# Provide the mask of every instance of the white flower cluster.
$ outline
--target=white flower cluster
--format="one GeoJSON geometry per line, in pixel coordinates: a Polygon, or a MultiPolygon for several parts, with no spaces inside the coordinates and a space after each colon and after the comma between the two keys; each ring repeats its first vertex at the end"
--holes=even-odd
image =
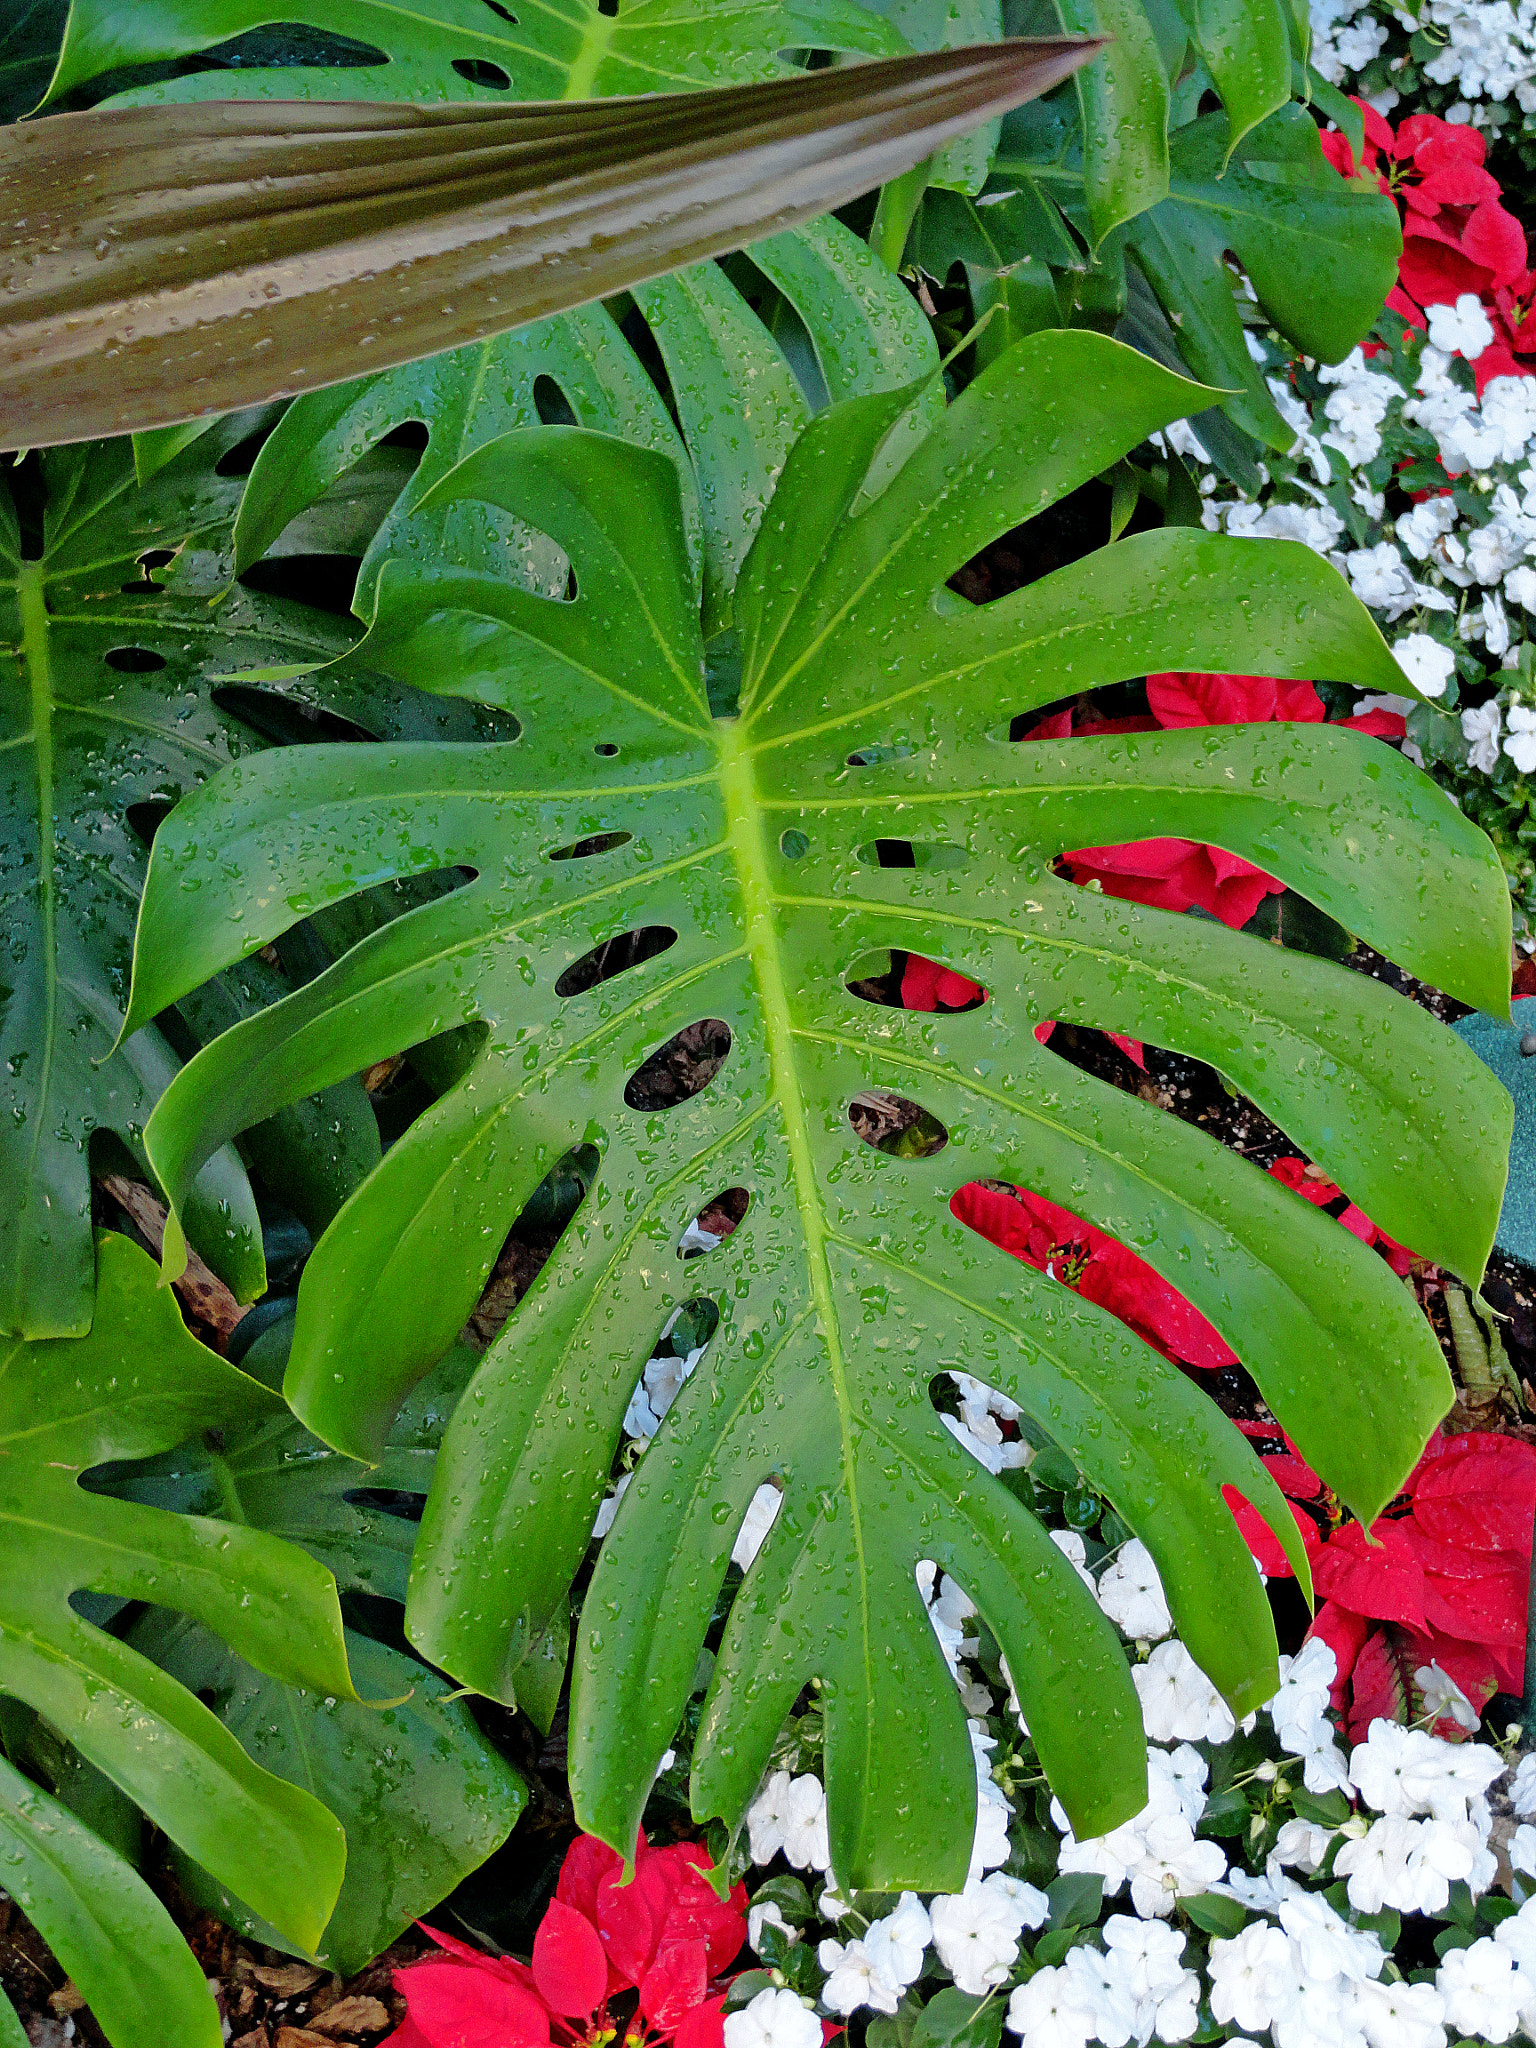
{"type": "MultiPolygon", "coordinates": [[[[1234,1719],[1182,1644],[1166,1638],[1134,1667],[1148,1732],[1148,1805],[1105,1837],[1078,1842],[1056,1803],[1059,1874],[1097,1873],[1105,1897],[1130,1903],[1040,1967],[1020,1960],[1024,1931],[1043,1928],[1051,1912],[1047,1894],[975,1857],[963,1891],[925,1900],[910,1892],[867,1923],[838,1891],[829,1867],[825,1795],[815,1774],[774,1773],[747,1815],[753,1861],[761,1864],[780,1851],[795,1868],[823,1873],[822,1918],[860,1926],[819,1940],[820,2010],[843,2020],[860,2010],[893,2015],[916,1986],[932,1987],[936,1969],[970,1999],[1007,1992],[1006,2026],[1022,2048],[1114,2048],[1191,2039],[1204,2001],[1233,2044],[1265,2032],[1275,2048],[1446,2048],[1448,2034],[1502,2044],[1522,2028],[1536,2041],[1536,1895],[1443,1955],[1433,1976],[1405,1982],[1377,1933],[1355,1924],[1307,1882],[1327,1861],[1355,1913],[1443,1914],[1454,1882],[1475,1900],[1496,1880],[1488,1794],[1507,1769],[1498,1751],[1378,1720],[1346,1758],[1327,1715],[1335,1654],[1317,1639],[1281,1663],[1281,1687],[1263,1711],[1285,1756],[1296,1758],[1313,1795],[1345,1793],[1358,1810],[1336,1826],[1297,1816],[1282,1824],[1262,1871],[1251,1872],[1196,1832],[1206,1808],[1210,1765],[1194,1742],[1216,1747],[1236,1738],[1234,1719]],[[1234,1933],[1205,1941],[1172,1922],[1176,1900],[1205,1893],[1248,1917],[1234,1933]]],[[[810,1994],[782,1988],[780,1981],[727,2020],[726,2048],[819,2048],[810,1994]]],[[[1166,1636],[1166,1606],[1151,1561],[1128,1544],[1098,1582],[1130,1617],[1126,1633],[1144,1623],[1166,1636]]],[[[1509,1851],[1515,1868],[1536,1876],[1536,1756],[1526,1756],[1512,1776],[1508,1798],[1521,1825],[1509,1851]]],[[[935,1627],[964,1655],[973,1610],[953,1582],[920,1568],[935,1627]]],[[[1008,1804],[990,1778],[993,1737],[971,1720],[984,1811],[989,1785],[1003,1823],[992,1849],[1006,1857],[1008,1804]]],[[[1416,1675],[1437,1714],[1475,1720],[1456,1684],[1433,1665],[1416,1675]]],[[[756,1948],[770,1926],[792,1947],[801,1939],[774,1904],[752,1906],[748,1934],[756,1948]]],[[[1282,1762],[1254,1766],[1250,1776],[1269,1786],[1289,1768],[1282,1762]]]]}
{"type": "MultiPolygon", "coordinates": [[[[1481,648],[1484,662],[1498,674],[1520,666],[1520,645],[1536,640],[1536,377],[1501,376],[1490,379],[1479,398],[1452,369],[1455,355],[1475,361],[1493,336],[1478,300],[1466,294],[1453,305],[1430,308],[1430,341],[1421,349],[1413,388],[1405,388],[1356,348],[1341,364],[1315,370],[1326,396],[1312,409],[1281,376],[1266,378],[1277,407],[1297,436],[1288,456],[1297,503],[1266,494],[1256,501],[1227,495],[1213,473],[1204,479],[1204,525],[1235,536],[1300,540],[1345,572],[1357,597],[1377,614],[1409,681],[1428,700],[1444,699],[1456,670],[1456,644],[1481,648]],[[1431,435],[1446,473],[1476,495],[1481,515],[1469,517],[1464,492],[1427,495],[1394,520],[1385,517],[1385,498],[1358,469],[1381,456],[1385,435],[1399,423],[1431,435]],[[1342,489],[1381,538],[1351,545],[1339,507],[1342,489]]],[[[1490,776],[1505,756],[1522,776],[1536,772],[1536,709],[1513,690],[1459,711],[1468,768],[1490,776]]],[[[1376,696],[1357,707],[1411,711],[1410,698],[1376,696]]],[[[1256,361],[1269,362],[1264,348],[1251,341],[1256,361]]],[[[1411,741],[1404,750],[1423,765],[1411,741]]]]}
{"type": "MultiPolygon", "coordinates": [[[[1424,28],[1439,46],[1422,63],[1423,74],[1439,86],[1454,87],[1459,96],[1446,111],[1445,119],[1474,120],[1486,104],[1513,101],[1526,113],[1536,110],[1536,0],[1423,0],[1414,16],[1386,4],[1386,0],[1311,0],[1312,64],[1331,83],[1351,88],[1354,79],[1389,42],[1387,23],[1394,18],[1406,29],[1424,28]]],[[[1380,112],[1397,105],[1399,94],[1391,87],[1371,97],[1380,112]]]]}
{"type": "Polygon", "coordinates": [[[1110,2044],[1183,2041],[1196,2031],[1201,1979],[1183,1963],[1185,1940],[1177,1929],[1117,1914],[1104,1923],[1105,1953],[1086,1946],[1073,1947],[1062,1965],[1043,1968],[1011,1994],[1005,2024],[1032,2048],[1084,2048],[1091,2039],[1110,2044]]]}

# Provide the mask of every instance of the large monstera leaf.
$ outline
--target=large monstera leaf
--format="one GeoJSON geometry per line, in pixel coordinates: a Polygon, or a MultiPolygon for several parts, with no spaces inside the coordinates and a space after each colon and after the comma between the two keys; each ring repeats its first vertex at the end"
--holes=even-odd
{"type": "MultiPolygon", "coordinates": [[[[12,676],[0,713],[0,903],[8,936],[0,980],[0,1059],[5,1060],[9,1112],[0,1122],[0,1326],[31,1336],[80,1335],[91,1326],[94,1266],[89,1213],[92,1149],[111,1137],[144,1163],[142,1125],[179,1060],[167,1035],[153,1026],[113,1053],[126,997],[133,925],[156,813],[261,737],[245,715],[219,698],[220,678],[235,670],[311,668],[343,653],[353,635],[330,613],[232,584],[230,527],[242,488],[239,444],[261,419],[233,417],[160,466],[141,489],[128,441],[53,451],[40,460],[42,532],[24,534],[15,498],[0,485],[0,654],[12,676]]],[[[241,1158],[226,1148],[201,1174],[188,1221],[200,1252],[244,1301],[264,1286],[260,1225],[241,1158]]],[[[466,710],[361,677],[317,690],[298,682],[271,688],[385,735],[463,733],[466,710]]],[[[266,1135],[308,1153],[309,1179],[324,1179],[322,1151],[345,1126],[365,1162],[379,1152],[371,1112],[356,1083],[266,1135]]],[[[199,999],[227,1016],[284,986],[264,962],[250,962],[249,972],[199,999]]]]}
{"type": "Polygon", "coordinates": [[[979,378],[892,473],[882,459],[909,397],[858,398],[814,420],[793,451],[735,591],[739,704],[714,718],[675,469],[665,457],[574,428],[513,434],[470,455],[425,501],[481,500],[541,526],[572,561],[574,597],[388,562],[364,659],[517,707],[514,746],[294,750],[239,764],[166,821],[150,862],[128,1028],[321,900],[418,867],[466,866],[474,882],[359,945],[325,975],[200,1053],[155,1112],[147,1142],[172,1199],[241,1124],[395,1046],[472,1019],[487,1033],[480,1061],[415,1124],[338,1216],[306,1269],[285,1392],[318,1435],[374,1457],[396,1403],[466,1313],[518,1208],[573,1142],[601,1151],[596,1181],[549,1263],[476,1374],[448,1432],[414,1560],[407,1631],[434,1663],[504,1701],[584,1554],[632,1389],[665,1316],[704,1283],[720,1328],[628,1487],[581,1612],[572,1721],[573,1789],[583,1824],[625,1845],[682,1707],[736,1529],[758,1484],[776,1478],[783,1507],[732,1611],[705,1707],[692,1780],[696,1811],[739,1818],[790,1703],[813,1675],[824,1681],[834,1867],[855,1884],[958,1884],[974,1781],[962,1710],[925,1620],[913,1567],[933,1558],[965,1585],[1003,1645],[1044,1765],[1081,1833],[1118,1822],[1145,1798],[1140,1714],[1115,1638],[1034,1518],[947,1436],[927,1391],[945,1366],[1002,1388],[1056,1438],[1152,1548],[1185,1642],[1241,1712],[1275,1683],[1270,1615],[1221,1489],[1246,1495],[1294,1548],[1295,1524],[1246,1442],[1186,1379],[1105,1314],[967,1233],[948,1206],[962,1182],[997,1175],[1056,1198],[1132,1245],[1224,1332],[1311,1463],[1363,1514],[1390,1495],[1450,1398],[1438,1347],[1410,1297],[1358,1240],[1205,1135],[1059,1061],[1032,1036],[1046,1017],[1104,1026],[1211,1060],[1397,1237],[1464,1274],[1480,1271],[1497,1210],[1508,1109],[1477,1063],[1433,1019],[1370,981],[1218,927],[1078,891],[1051,871],[1063,849],[1165,833],[1203,838],[1260,863],[1413,971],[1488,1007],[1504,1001],[1508,898],[1487,842],[1402,758],[1344,731],[1272,726],[1010,745],[1010,716],[1147,668],[1270,669],[1403,687],[1376,629],[1333,571],[1302,547],[1169,529],[1124,541],[982,609],[953,596],[944,579],[996,534],[1048,506],[1206,394],[1109,339],[1054,332],[1021,343],[979,378]],[[849,986],[886,949],[942,959],[987,989],[979,1009],[931,1016],[871,1007],[849,986]],[[641,1063],[701,1019],[730,1050],[707,1087],[663,1112],[642,1092],[641,1063]],[[871,1088],[921,1104],[948,1134],[932,1157],[890,1157],[858,1139],[848,1106],[871,1088]],[[686,1221],[726,1187],[751,1195],[739,1229],[685,1274],[674,1249],[686,1221]],[[880,865],[887,841],[908,842],[912,866],[880,865]]]}
{"type": "Polygon", "coordinates": [[[202,1623],[269,1676],[342,1700],[353,1698],[335,1584],[328,1570],[301,1550],[257,1530],[104,1496],[82,1487],[81,1476],[110,1460],[152,1456],[204,1430],[234,1429],[281,1408],[280,1398],[219,1359],[190,1336],[148,1257],[121,1237],[100,1239],[98,1312],[89,1337],[9,1344],[0,1373],[0,1515],[6,1533],[0,1577],[0,1691],[39,1712],[174,1841],[307,1951],[319,1939],[342,1880],[346,1844],[338,1821],[309,1792],[260,1768],[194,1693],[75,1610],[74,1595],[89,1592],[172,1607],[202,1623]]]}
{"type": "MultiPolygon", "coordinates": [[[[564,409],[573,422],[672,454],[678,467],[691,548],[702,564],[707,631],[726,624],[737,572],[790,447],[812,412],[807,382],[820,402],[909,385],[938,365],[928,323],[908,293],[849,230],[830,218],[755,245],[737,271],[741,288],[711,263],[639,288],[635,304],[662,359],[677,412],[676,424],[633,348],[605,307],[590,307],[466,348],[300,398],[289,408],[257,458],[236,525],[237,561],[245,568],[389,431],[417,420],[430,434],[419,469],[367,549],[352,602],[360,618],[373,618],[381,565],[393,557],[507,575],[509,563],[534,587],[555,596],[565,587],[567,562],[547,538],[481,504],[420,513],[421,500],[461,457],[486,441],[564,409]],[[810,350],[800,377],[747,295],[756,283],[774,310],[785,306],[810,350]]],[[[943,404],[936,388],[926,411],[943,404]]]]}

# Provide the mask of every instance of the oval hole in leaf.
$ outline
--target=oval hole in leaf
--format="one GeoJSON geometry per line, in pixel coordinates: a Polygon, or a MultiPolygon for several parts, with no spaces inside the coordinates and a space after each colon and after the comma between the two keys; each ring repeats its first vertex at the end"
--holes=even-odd
{"type": "Polygon", "coordinates": [[[969,857],[963,849],[949,845],[893,839],[878,839],[857,847],[855,856],[862,864],[875,867],[932,870],[955,869],[967,865],[969,857]]]}
{"type": "Polygon", "coordinates": [[[362,557],[338,554],[295,554],[267,556],[253,563],[238,579],[241,588],[296,601],[339,617],[352,618],[352,601],[362,557]]]}
{"type": "Polygon", "coordinates": [[[518,26],[518,17],[498,0],[482,0],[484,4],[495,14],[512,26],[518,26]]]}
{"type": "Polygon", "coordinates": [[[225,478],[242,478],[250,475],[260,450],[276,425],[275,419],[264,424],[234,443],[219,456],[214,465],[216,475],[225,478]]]}
{"type": "Polygon", "coordinates": [[[509,89],[512,82],[510,74],[498,65],[483,59],[460,59],[452,60],[451,67],[458,76],[475,85],[501,91],[509,89]]]}
{"type": "Polygon", "coordinates": [[[556,426],[575,426],[579,424],[577,417],[563,390],[555,379],[547,373],[541,373],[535,378],[532,395],[535,409],[542,424],[556,426]]]}
{"type": "Polygon", "coordinates": [[[592,835],[551,851],[546,858],[552,861],[564,861],[584,859],[616,850],[632,841],[633,835],[625,831],[612,831],[592,835]]]}
{"type": "Polygon", "coordinates": [[[791,828],[780,834],[780,851],[789,861],[797,861],[803,858],[810,849],[809,836],[797,828],[791,828]]]}
{"type": "Polygon", "coordinates": [[[620,750],[616,743],[596,743],[593,748],[594,754],[600,757],[609,758],[617,756],[620,750]]]}
{"type": "Polygon", "coordinates": [[[959,971],[917,954],[896,950],[873,952],[858,956],[843,978],[850,994],[865,1002],[923,1012],[962,1013],[979,1008],[988,1000],[987,990],[959,971]]]}
{"type": "Polygon", "coordinates": [[[867,1090],[854,1097],[847,1110],[850,1125],[861,1141],[891,1156],[909,1159],[924,1159],[938,1154],[949,1142],[949,1132],[939,1119],[914,1101],[880,1090],[867,1090]]]}
{"type": "Polygon", "coordinates": [[[299,744],[320,741],[373,742],[376,736],[359,725],[327,709],[306,705],[258,686],[239,684],[220,684],[212,692],[213,703],[220,711],[230,714],[266,738],[279,744],[299,744]]]}
{"type": "Polygon", "coordinates": [[[847,766],[858,767],[876,766],[886,762],[910,757],[914,751],[911,746],[904,744],[874,744],[859,749],[846,756],[847,766]]]}
{"type": "Polygon", "coordinates": [[[150,649],[137,646],[123,646],[108,650],[104,657],[107,666],[119,672],[135,674],[156,672],[166,667],[166,658],[150,649]]]}
{"type": "Polygon", "coordinates": [[[156,833],[173,807],[170,801],[163,799],[146,799],[129,805],[124,814],[128,826],[147,851],[152,844],[156,833]]]}
{"type": "Polygon", "coordinates": [[[686,1261],[711,1251],[732,1234],[745,1216],[750,1202],[749,1192],[740,1186],[724,1189],[702,1208],[683,1232],[677,1247],[678,1256],[686,1261]]]}
{"type": "Polygon", "coordinates": [[[178,549],[148,549],[136,559],[142,571],[142,580],[126,583],[120,587],[120,593],[126,595],[149,596],[164,594],[165,585],[154,580],[153,571],[164,568],[174,561],[178,549]]]}
{"type": "Polygon", "coordinates": [[[688,1377],[699,1362],[696,1354],[708,1344],[719,1324],[719,1306],[709,1297],[696,1297],[682,1304],[666,1322],[631,1394],[623,1425],[626,1436],[650,1439],[688,1377]]]}
{"type": "Polygon", "coordinates": [[[702,1019],[684,1028],[648,1057],[626,1082],[623,1099],[630,1108],[646,1113],[667,1110],[693,1098],[711,1083],[730,1050],[732,1035],[729,1025],[722,1019],[702,1019]]]}
{"type": "Polygon", "coordinates": [[[531,1194],[511,1226],[482,1294],[466,1322],[466,1334],[485,1347],[494,1341],[519,1300],[528,1291],[569,1226],[595,1180],[601,1158],[596,1146],[583,1142],[562,1155],[531,1194]]]}
{"type": "Polygon", "coordinates": [[[606,981],[663,953],[676,943],[678,932],[670,926],[645,926],[617,935],[592,949],[565,969],[556,981],[555,992],[559,997],[568,998],[584,993],[606,981]]]}

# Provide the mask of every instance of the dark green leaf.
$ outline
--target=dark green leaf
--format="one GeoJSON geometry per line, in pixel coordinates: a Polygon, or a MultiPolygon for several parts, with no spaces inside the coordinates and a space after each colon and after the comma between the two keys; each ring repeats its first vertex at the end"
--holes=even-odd
{"type": "MultiPolygon", "coordinates": [[[[182,1615],[156,1611],[131,1632],[128,1643],[208,1703],[254,1761],[279,1779],[305,1787],[341,1821],[347,1837],[346,1873],[336,1907],[316,1948],[317,1958],[350,1977],[439,1901],[504,1840],[526,1803],[522,1780],[480,1734],[465,1702],[447,1697],[449,1685],[411,1658],[349,1630],[346,1651],[361,1699],[347,1700],[272,1680],[235,1655],[214,1634],[182,1615]]],[[[178,1874],[192,1899],[258,1942],[275,1938],[268,1923],[194,1861],[177,1857],[178,1874]]]]}
{"type": "Polygon", "coordinates": [[[1214,1936],[1231,1939],[1239,1933],[1248,1920],[1248,1910],[1237,1900],[1214,1894],[1201,1894],[1193,1896],[1181,1896],[1178,1902],[1179,1911],[1203,1932],[1214,1936]]]}
{"type": "Polygon", "coordinates": [[[1103,1878],[1097,1873],[1069,1873],[1058,1877],[1046,1888],[1050,1904],[1049,1927],[1053,1929],[1085,1927],[1095,1924],[1102,1906],[1103,1878]]]}
{"type": "MultiPolygon", "coordinates": [[[[0,1181],[8,1194],[0,1224],[0,1327],[36,1336],[81,1335],[90,1327],[94,1265],[90,1231],[89,1149],[95,1134],[113,1133],[148,1171],[138,1132],[178,1063],[169,1040],[153,1025],[115,1053],[150,825],[138,809],[165,806],[257,739],[250,726],[215,702],[222,674],[258,664],[321,666],[344,651],[352,636],[326,613],[230,585],[229,526],[242,484],[217,468],[259,420],[227,420],[138,489],[127,443],[65,450],[42,457],[42,553],[23,557],[20,521],[10,492],[0,483],[0,645],[17,666],[0,718],[0,895],[8,933],[0,1043],[11,1094],[0,1126],[0,1181]]],[[[193,1243],[241,1301],[264,1286],[258,1217],[239,1157],[225,1148],[201,1175],[188,1220],[193,1243]]],[[[394,687],[327,679],[323,690],[277,686],[384,731],[468,730],[462,719],[394,687]]],[[[311,1161],[306,1176],[342,1186],[368,1144],[354,1085],[271,1134],[286,1145],[306,1123],[313,1142],[329,1119],[350,1126],[325,1141],[340,1170],[311,1161]]],[[[239,1008],[236,985],[204,998],[210,1017],[218,1005],[239,1008]]],[[[244,983],[269,971],[253,964],[244,983]]]]}
{"type": "Polygon", "coordinates": [[[996,1995],[979,1998],[952,1986],[938,1991],[919,2012],[912,2031],[911,2048],[997,2048],[1001,2038],[1005,2001],[996,1995]]]}
{"type": "Polygon", "coordinates": [[[345,1847],[339,1826],[308,1792],[284,1784],[253,1764],[206,1706],[141,1656],[75,1613],[70,1596],[82,1589],[174,1606],[217,1632],[272,1678],[352,1699],[332,1575],[298,1549],[263,1533],[84,1491],[78,1476],[110,1460],[151,1456],[204,1429],[241,1425],[281,1407],[277,1398],[193,1340],[149,1259],[121,1237],[100,1239],[97,1313],[88,1338],[12,1344],[0,1375],[0,1522],[9,1526],[0,1689],[39,1711],[182,1848],[203,1862],[304,1949],[319,1938],[341,1881],[345,1847]]]}
{"type": "Polygon", "coordinates": [[[1089,239],[1095,250],[1112,230],[1161,201],[1169,190],[1169,83],[1157,42],[1140,0],[1055,0],[1056,9],[1067,31],[1108,37],[1105,48],[1077,74],[1076,87],[1081,113],[1083,181],[1089,239]]]}
{"type": "MultiPolygon", "coordinates": [[[[137,1873],[70,1811],[0,1759],[0,1857],[8,1898],[29,1918],[90,2005],[93,2016],[117,2048],[161,2048],[172,2040],[181,2048],[222,2048],[220,2017],[200,1965],[164,1906],[137,1873]]],[[[0,2048],[27,2048],[29,2038],[0,1992],[0,2048]]]]}

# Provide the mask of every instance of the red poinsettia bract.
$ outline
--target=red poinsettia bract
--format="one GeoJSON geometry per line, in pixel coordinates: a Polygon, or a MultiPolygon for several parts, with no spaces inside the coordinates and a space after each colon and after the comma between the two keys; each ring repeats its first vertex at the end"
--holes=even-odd
{"type": "Polygon", "coordinates": [[[1374,181],[1398,203],[1405,235],[1398,282],[1386,303],[1417,327],[1426,326],[1426,308],[1472,294],[1481,299],[1496,336],[1473,363],[1479,393],[1494,376],[1527,373],[1518,356],[1536,351],[1536,318],[1531,317],[1536,274],[1529,271],[1525,235],[1517,219],[1503,206],[1500,186],[1485,166],[1486,142],[1480,130],[1421,113],[1406,118],[1396,130],[1375,110],[1357,100],[1364,122],[1364,163],[1358,167],[1349,141],[1340,131],[1320,137],[1325,154],[1342,175],[1374,181]]]}
{"type": "MultiPolygon", "coordinates": [[[[1291,1445],[1262,1459],[1289,1499],[1306,1549],[1320,1603],[1311,1631],[1335,1649],[1338,1667],[1333,1699],[1350,1740],[1363,1740],[1373,1718],[1409,1719],[1413,1672],[1436,1662],[1480,1710],[1496,1690],[1521,1692],[1533,1515],[1536,1510],[1536,1449],[1504,1434],[1473,1432],[1433,1437],[1401,1493],[1369,1530],[1345,1518],[1336,1499],[1291,1445]]],[[[1267,1573],[1289,1576],[1291,1565],[1259,1514],[1228,1490],[1229,1502],[1254,1555],[1267,1573]]],[[[1240,1424],[1251,1437],[1274,1437],[1272,1426],[1240,1424]]]]}
{"type": "Polygon", "coordinates": [[[605,1844],[584,1834],[573,1844],[561,1868],[556,1891],[535,1936],[530,1964],[483,1953],[431,1928],[423,1928],[443,1952],[398,1971],[393,1982],[406,1999],[408,2016],[382,2048],[567,2048],[612,2040],[621,2024],[610,2015],[609,2002],[634,1992],[635,2011],[624,2025],[625,2045],[667,2040],[679,2048],[722,2048],[724,1988],[714,1982],[739,1952],[746,1935],[746,1892],[739,1882],[723,1902],[707,1880],[712,1864],[701,1844],[686,1842],[655,1850],[640,1836],[631,1883],[622,1884],[622,1859],[605,1844]]]}

